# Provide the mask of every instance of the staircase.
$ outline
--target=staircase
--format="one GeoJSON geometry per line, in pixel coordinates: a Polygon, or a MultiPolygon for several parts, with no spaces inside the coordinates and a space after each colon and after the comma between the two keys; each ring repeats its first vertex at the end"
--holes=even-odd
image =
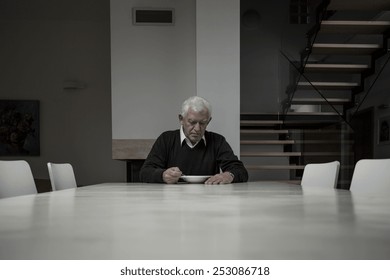
{"type": "Polygon", "coordinates": [[[250,181],[268,180],[275,181],[284,181],[299,184],[303,173],[304,166],[309,163],[316,162],[325,162],[337,160],[344,163],[343,170],[340,174],[339,188],[348,188],[350,178],[352,174],[353,148],[353,132],[347,125],[337,122],[338,117],[332,114],[325,118],[323,114],[319,115],[310,114],[310,120],[307,115],[290,113],[287,119],[282,119],[283,116],[275,114],[241,114],[241,158],[248,170],[250,181]]]}
{"type": "MultiPolygon", "coordinates": [[[[300,62],[290,61],[295,68],[294,84],[288,91],[284,105],[285,111],[299,110],[303,105],[317,105],[317,111],[322,112],[331,111],[345,116],[346,110],[354,107],[359,101],[355,97],[366,89],[365,82],[366,78],[373,75],[377,72],[376,60],[388,53],[388,40],[390,36],[390,18],[383,20],[379,19],[383,13],[376,11],[362,12],[358,10],[353,13],[349,11],[336,11],[331,9],[335,7],[342,7],[343,1],[330,1],[326,0],[317,6],[316,17],[316,23],[307,33],[307,45],[301,53],[300,62]]],[[[363,3],[361,8],[367,9],[367,0],[363,3]]]]}
{"type": "Polygon", "coordinates": [[[294,61],[286,56],[291,64],[293,84],[288,87],[286,99],[282,103],[282,114],[263,114],[245,113],[241,114],[241,158],[247,167],[251,180],[282,180],[299,184],[305,164],[337,160],[341,162],[341,167],[338,188],[348,188],[354,167],[353,140],[353,131],[348,122],[348,110],[358,107],[360,102],[365,99],[361,96],[369,93],[370,88],[366,82],[367,78],[380,74],[376,60],[388,53],[388,42],[390,35],[390,20],[382,20],[372,14],[367,17],[349,19],[352,13],[332,10],[329,1],[324,1],[317,9],[317,23],[307,32],[307,45],[302,51],[300,61],[294,61]]]}
{"type": "Polygon", "coordinates": [[[390,21],[366,21],[322,20],[309,34],[309,38],[313,37],[315,32],[316,43],[309,40],[309,45],[302,54],[302,66],[300,79],[297,83],[297,88],[296,92],[290,93],[289,100],[290,110],[305,104],[315,105],[319,105],[322,111],[332,111],[336,110],[341,114],[345,114],[346,110],[355,106],[357,102],[356,95],[365,90],[365,79],[376,73],[376,60],[384,55],[388,52],[388,40],[390,36],[390,21]]]}

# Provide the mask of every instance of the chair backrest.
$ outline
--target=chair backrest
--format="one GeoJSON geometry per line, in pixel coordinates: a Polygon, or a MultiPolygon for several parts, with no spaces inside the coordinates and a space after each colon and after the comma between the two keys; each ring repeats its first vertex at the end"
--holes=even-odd
{"type": "Polygon", "coordinates": [[[334,162],[320,163],[312,163],[305,166],[302,178],[301,185],[303,187],[316,187],[333,188],[337,187],[338,178],[340,166],[340,161],[332,161],[334,162]]]}
{"type": "Polygon", "coordinates": [[[76,188],[78,186],[77,185],[73,168],[71,164],[67,163],[54,163],[48,162],[47,165],[52,188],[53,191],[58,190],[60,190],[72,188],[76,188]]]}
{"type": "Polygon", "coordinates": [[[355,166],[350,187],[350,190],[354,192],[369,192],[390,193],[390,159],[362,159],[357,162],[355,166]]]}
{"type": "Polygon", "coordinates": [[[22,160],[0,160],[0,198],[32,194],[36,194],[37,190],[30,166],[26,161],[22,160]]]}

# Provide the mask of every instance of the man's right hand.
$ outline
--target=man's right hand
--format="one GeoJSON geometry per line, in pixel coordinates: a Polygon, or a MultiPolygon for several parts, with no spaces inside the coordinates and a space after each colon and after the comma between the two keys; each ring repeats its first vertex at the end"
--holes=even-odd
{"type": "Polygon", "coordinates": [[[168,184],[173,184],[177,183],[179,179],[182,174],[181,170],[177,167],[172,167],[165,170],[162,175],[163,179],[164,182],[168,184]]]}

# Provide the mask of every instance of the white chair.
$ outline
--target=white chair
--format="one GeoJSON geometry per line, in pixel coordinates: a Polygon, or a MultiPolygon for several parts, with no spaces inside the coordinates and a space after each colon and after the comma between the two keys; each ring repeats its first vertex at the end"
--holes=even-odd
{"type": "Polygon", "coordinates": [[[52,188],[53,191],[66,189],[75,188],[77,187],[77,185],[72,165],[68,163],[53,163],[49,162],[47,163],[49,175],[52,188]]]}
{"type": "Polygon", "coordinates": [[[30,166],[26,161],[22,160],[12,160],[8,161],[4,160],[0,160],[0,198],[32,194],[36,194],[37,190],[30,166]]]}
{"type": "Polygon", "coordinates": [[[354,192],[390,193],[390,159],[362,159],[357,162],[355,166],[350,187],[350,190],[354,192]]]}
{"type": "Polygon", "coordinates": [[[334,162],[320,163],[316,163],[308,164],[305,166],[301,182],[301,187],[311,187],[332,188],[336,188],[337,186],[339,172],[340,166],[340,161],[332,161],[334,162]]]}

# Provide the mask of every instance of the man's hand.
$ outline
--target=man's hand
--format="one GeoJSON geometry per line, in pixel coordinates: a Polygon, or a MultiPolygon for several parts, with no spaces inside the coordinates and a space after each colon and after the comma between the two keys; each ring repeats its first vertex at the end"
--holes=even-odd
{"type": "Polygon", "coordinates": [[[223,172],[225,173],[220,173],[215,175],[211,177],[207,180],[206,180],[205,184],[227,184],[232,183],[234,178],[230,173],[231,172],[223,172]]]}
{"type": "Polygon", "coordinates": [[[164,182],[168,184],[173,184],[177,183],[179,179],[182,174],[181,170],[177,167],[172,167],[165,170],[162,175],[163,179],[164,182]]]}

